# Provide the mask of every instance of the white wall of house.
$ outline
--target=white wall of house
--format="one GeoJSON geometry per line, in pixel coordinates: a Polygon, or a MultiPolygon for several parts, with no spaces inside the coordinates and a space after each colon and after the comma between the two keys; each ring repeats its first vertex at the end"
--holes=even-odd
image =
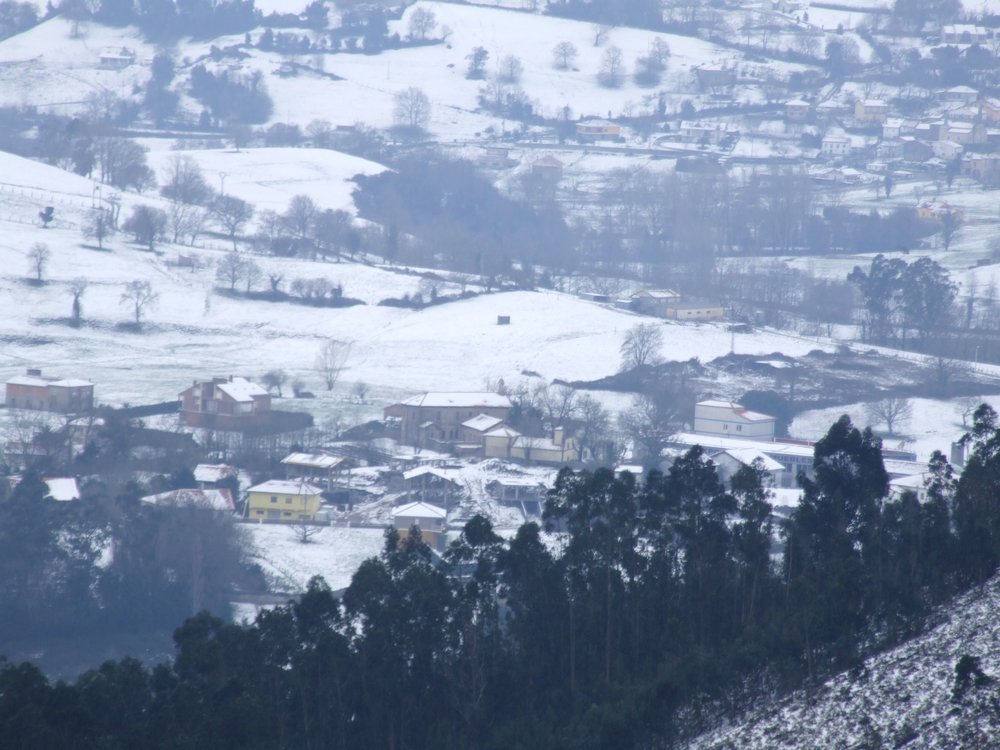
{"type": "Polygon", "coordinates": [[[774,440],[775,418],[746,410],[741,405],[724,402],[708,401],[696,404],[694,429],[696,433],[736,438],[774,440]]]}

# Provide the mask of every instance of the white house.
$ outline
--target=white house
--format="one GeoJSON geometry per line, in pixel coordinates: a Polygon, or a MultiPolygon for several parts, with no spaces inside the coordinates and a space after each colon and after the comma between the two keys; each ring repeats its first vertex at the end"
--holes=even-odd
{"type": "Polygon", "coordinates": [[[736,438],[763,440],[774,440],[776,417],[752,411],[737,403],[718,400],[706,400],[696,404],[695,411],[694,432],[700,434],[736,438]]]}
{"type": "Polygon", "coordinates": [[[710,453],[710,457],[717,467],[717,472],[721,481],[728,483],[732,478],[742,467],[751,465],[755,460],[759,460],[763,469],[766,473],[764,481],[766,487],[778,487],[782,485],[783,479],[784,465],[757,449],[751,448],[729,448],[716,452],[710,453]]]}
{"type": "Polygon", "coordinates": [[[851,142],[849,138],[841,136],[824,136],[821,143],[821,154],[828,156],[841,156],[849,154],[851,149],[851,142]]]}
{"type": "Polygon", "coordinates": [[[392,509],[393,525],[399,535],[401,541],[407,536],[411,528],[415,526],[420,530],[421,539],[433,549],[443,550],[446,537],[444,524],[447,516],[445,509],[438,506],[423,502],[412,502],[392,509]]]}

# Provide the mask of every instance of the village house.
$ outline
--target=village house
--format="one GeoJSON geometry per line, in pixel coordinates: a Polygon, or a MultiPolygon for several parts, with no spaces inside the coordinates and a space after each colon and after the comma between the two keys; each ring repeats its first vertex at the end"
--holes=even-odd
{"type": "Polygon", "coordinates": [[[592,119],[583,121],[577,123],[575,131],[577,140],[581,142],[594,142],[600,140],[618,140],[622,135],[620,126],[616,124],[603,120],[592,119]]]}
{"type": "Polygon", "coordinates": [[[722,320],[725,315],[725,309],[721,304],[710,302],[694,300],[678,300],[666,304],[664,314],[667,319],[683,321],[705,321],[722,320]]]}
{"type": "Polygon", "coordinates": [[[883,122],[887,119],[889,112],[888,104],[882,100],[866,100],[862,99],[855,102],[854,113],[855,118],[862,123],[879,124],[883,122]]]}
{"type": "Polygon", "coordinates": [[[812,109],[811,105],[806,101],[799,99],[795,99],[785,102],[785,116],[787,120],[794,122],[800,122],[808,120],[812,109]]]}
{"type": "Polygon", "coordinates": [[[404,472],[403,476],[404,484],[407,493],[411,499],[432,503],[447,508],[452,506],[463,494],[462,487],[448,471],[433,466],[423,466],[404,472]]]}
{"type": "Polygon", "coordinates": [[[775,432],[775,417],[750,410],[738,403],[718,400],[706,400],[696,403],[695,409],[694,432],[698,434],[761,440],[773,440],[775,432]]]}
{"type": "Polygon", "coordinates": [[[903,157],[904,161],[915,163],[922,163],[933,157],[933,150],[929,144],[912,136],[904,136],[901,140],[903,148],[903,157]]]}
{"type": "Polygon", "coordinates": [[[180,416],[182,424],[192,427],[205,427],[223,430],[238,430],[262,424],[271,409],[271,396],[263,387],[242,377],[213,377],[210,381],[195,381],[193,385],[180,393],[180,416]]]}
{"type": "Polygon", "coordinates": [[[888,140],[897,139],[901,136],[904,125],[904,121],[899,118],[887,118],[882,125],[882,138],[888,140]]]}
{"type": "Polygon", "coordinates": [[[320,507],[321,497],[320,488],[302,480],[270,480],[247,489],[246,517],[251,520],[290,523],[313,520],[320,507]]]}
{"type": "Polygon", "coordinates": [[[404,444],[423,448],[446,449],[452,444],[460,442],[466,433],[462,424],[480,416],[492,417],[507,422],[512,402],[504,395],[488,392],[428,392],[389,406],[384,409],[384,419],[398,428],[398,440],[404,444]]]}
{"type": "Polygon", "coordinates": [[[702,65],[693,69],[698,85],[701,90],[719,90],[733,85],[736,81],[736,72],[733,68],[720,65],[702,65]]]}
{"type": "Polygon", "coordinates": [[[964,219],[964,214],[962,210],[952,206],[946,202],[924,201],[918,205],[916,210],[918,218],[931,221],[942,221],[945,216],[949,216],[960,223],[964,219]]]}
{"type": "Polygon", "coordinates": [[[111,48],[103,50],[99,56],[99,61],[102,68],[113,70],[121,70],[128,67],[136,62],[136,55],[135,51],[127,47],[111,48]]]}
{"type": "Polygon", "coordinates": [[[423,502],[411,502],[392,509],[392,519],[393,525],[399,536],[401,542],[407,537],[411,529],[415,527],[419,530],[421,540],[434,550],[440,552],[444,550],[446,539],[445,521],[448,513],[441,507],[423,502]]]}
{"type": "Polygon", "coordinates": [[[938,99],[943,102],[973,103],[978,99],[978,91],[971,87],[963,85],[958,85],[949,88],[941,90],[936,93],[938,99]]]}
{"type": "Polygon", "coordinates": [[[93,383],[80,379],[65,379],[43,376],[40,369],[28,369],[25,375],[14,377],[7,381],[5,395],[5,407],[12,408],[69,413],[87,412],[94,408],[93,383]]]}
{"type": "Polygon", "coordinates": [[[710,458],[716,464],[718,477],[723,483],[729,483],[734,475],[742,468],[750,467],[756,460],[765,473],[763,478],[765,487],[777,487],[781,486],[783,479],[784,466],[761,451],[753,447],[749,448],[730,448],[710,453],[710,458]]]}
{"type": "Polygon", "coordinates": [[[574,462],[579,459],[579,452],[572,436],[567,436],[564,428],[558,427],[554,429],[552,438],[532,437],[526,436],[514,429],[504,426],[485,435],[484,442],[484,455],[488,458],[498,458],[528,462],[561,465],[574,462]]]}
{"type": "Polygon", "coordinates": [[[563,162],[554,156],[550,155],[545,155],[534,162],[531,167],[531,172],[533,176],[551,180],[557,182],[562,179],[563,175],[564,166],[563,162]]]}
{"type": "Polygon", "coordinates": [[[981,118],[987,123],[993,124],[1000,123],[1000,99],[996,98],[987,98],[979,101],[979,113],[981,118]]]}
{"type": "Polygon", "coordinates": [[[958,157],[963,153],[964,149],[962,145],[956,142],[948,140],[940,140],[931,143],[932,151],[934,156],[945,161],[950,161],[958,157]]]}
{"type": "Polygon", "coordinates": [[[989,38],[989,30],[985,27],[980,26],[973,24],[949,24],[942,26],[941,32],[941,41],[945,44],[962,44],[966,45],[979,44],[986,42],[989,38]]]}
{"type": "Polygon", "coordinates": [[[479,161],[482,166],[495,169],[502,169],[507,167],[509,163],[509,148],[500,146],[486,146],[481,155],[479,161]]]}
{"type": "Polygon", "coordinates": [[[963,158],[961,165],[962,174],[977,179],[985,185],[992,187],[1000,186],[1000,154],[966,154],[963,158]]]}
{"type": "Polygon", "coordinates": [[[226,464],[197,464],[193,471],[195,481],[200,489],[218,489],[221,483],[225,481],[235,479],[237,475],[236,469],[226,464]]]}
{"type": "Polygon", "coordinates": [[[988,132],[984,124],[962,121],[945,122],[939,130],[939,139],[946,140],[962,145],[985,144],[988,139],[988,132]]]}
{"type": "Polygon", "coordinates": [[[630,307],[638,312],[659,317],[666,317],[667,304],[678,302],[681,297],[679,293],[669,289],[654,289],[652,290],[643,290],[633,293],[630,297],[630,307]]]}
{"type": "Polygon", "coordinates": [[[842,136],[829,135],[822,138],[821,145],[821,154],[825,156],[840,156],[849,155],[851,148],[851,142],[849,138],[842,136]]]}

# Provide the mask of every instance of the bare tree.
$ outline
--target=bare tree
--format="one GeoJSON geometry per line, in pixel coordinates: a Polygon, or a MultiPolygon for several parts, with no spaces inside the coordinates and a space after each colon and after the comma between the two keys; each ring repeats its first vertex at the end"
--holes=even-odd
{"type": "Polygon", "coordinates": [[[912,414],[912,405],[907,399],[898,397],[888,397],[874,402],[870,402],[865,405],[865,412],[868,419],[874,423],[885,423],[889,436],[895,436],[895,426],[909,419],[912,414]]]}
{"type": "Polygon", "coordinates": [[[30,269],[35,276],[35,282],[40,285],[43,281],[43,274],[51,254],[47,246],[43,243],[36,243],[32,245],[27,254],[30,269]]]}
{"type": "Polygon", "coordinates": [[[577,438],[582,459],[585,451],[589,451],[591,459],[599,461],[604,457],[599,455],[598,446],[607,441],[610,424],[610,414],[595,398],[588,394],[584,394],[576,401],[576,410],[578,423],[577,438]]]}
{"type": "Polygon", "coordinates": [[[82,314],[82,310],[81,299],[88,286],[88,280],[82,277],[75,277],[70,284],[70,289],[72,297],[71,318],[71,324],[75,327],[80,325],[82,314]]]}
{"type": "Polygon", "coordinates": [[[425,40],[433,31],[437,24],[435,14],[430,10],[420,7],[415,10],[410,16],[408,24],[408,29],[409,37],[414,40],[425,40]]]}
{"type": "Polygon", "coordinates": [[[300,194],[292,197],[285,213],[281,217],[281,226],[294,237],[301,240],[305,239],[311,235],[315,221],[320,212],[314,201],[308,195],[300,194]]]}
{"type": "Polygon", "coordinates": [[[675,405],[668,398],[639,395],[634,398],[631,406],[620,414],[618,420],[619,428],[632,442],[637,453],[644,457],[647,463],[652,464],[658,462],[661,453],[667,442],[679,425],[679,415],[675,405]]]}
{"type": "Polygon", "coordinates": [[[321,347],[316,357],[315,366],[317,371],[322,375],[327,390],[332,391],[345,366],[350,349],[350,343],[329,339],[321,347]]]}
{"type": "Polygon", "coordinates": [[[553,427],[561,425],[573,415],[577,394],[575,389],[569,385],[561,384],[552,386],[542,383],[535,388],[534,400],[543,411],[546,419],[553,427]]]}
{"type": "Polygon", "coordinates": [[[601,46],[607,39],[612,27],[609,25],[601,23],[593,23],[591,29],[594,41],[593,43],[595,47],[601,46]]]}
{"type": "Polygon", "coordinates": [[[264,272],[256,262],[251,259],[246,259],[244,263],[243,272],[243,278],[246,293],[249,294],[252,290],[264,277],[264,272]]]}
{"type": "Polygon", "coordinates": [[[505,83],[515,83],[519,82],[523,74],[523,65],[518,57],[512,55],[506,55],[499,61],[497,73],[498,79],[505,83]]]}
{"type": "Polygon", "coordinates": [[[617,88],[621,86],[626,73],[623,51],[615,45],[607,48],[602,58],[601,66],[598,75],[599,83],[603,86],[609,88],[617,88]]]}
{"type": "Polygon", "coordinates": [[[430,119],[431,108],[430,101],[424,91],[416,87],[410,87],[395,94],[393,101],[394,105],[393,114],[395,125],[414,130],[421,130],[425,128],[430,119]]]}
{"type": "Polygon", "coordinates": [[[235,250],[231,250],[218,261],[216,271],[216,279],[221,282],[228,285],[229,292],[235,291],[236,285],[243,275],[245,267],[245,261],[241,255],[235,250]]]}
{"type": "Polygon", "coordinates": [[[117,231],[110,213],[102,208],[98,208],[93,211],[83,224],[82,231],[85,237],[96,240],[99,249],[103,250],[103,242],[106,238],[111,236],[117,231]]]}
{"type": "Polygon", "coordinates": [[[163,175],[163,186],[160,191],[162,195],[170,200],[190,205],[205,205],[211,201],[213,191],[206,181],[202,169],[196,160],[188,155],[174,155],[170,159],[163,175]]]}
{"type": "Polygon", "coordinates": [[[558,69],[565,70],[571,68],[575,61],[578,54],[576,47],[571,42],[563,41],[556,44],[553,50],[553,65],[558,69]]]}
{"type": "Polygon", "coordinates": [[[620,347],[620,353],[622,357],[621,369],[624,371],[647,365],[657,364],[661,358],[660,354],[663,344],[663,336],[661,327],[653,323],[640,324],[628,330],[620,347]]]}
{"type": "Polygon", "coordinates": [[[975,411],[982,403],[982,399],[977,397],[965,397],[958,400],[958,404],[961,408],[962,429],[968,428],[968,421],[972,416],[975,411]]]}
{"type": "Polygon", "coordinates": [[[295,538],[302,544],[307,544],[312,543],[312,539],[322,531],[323,527],[313,523],[309,519],[301,518],[292,526],[295,538]]]}
{"type": "Polygon", "coordinates": [[[237,249],[236,236],[253,217],[254,209],[249,203],[235,196],[229,195],[220,195],[213,201],[211,211],[213,217],[216,221],[227,233],[233,244],[233,250],[237,249]]]}
{"type": "Polygon", "coordinates": [[[272,369],[265,373],[261,377],[261,381],[268,391],[276,390],[279,398],[282,398],[282,388],[287,381],[288,377],[284,370],[280,369],[272,369]]]}
{"type": "Polygon", "coordinates": [[[149,281],[145,280],[134,280],[126,284],[120,299],[120,304],[130,307],[134,315],[136,327],[141,327],[142,318],[146,311],[155,306],[159,296],[153,289],[149,281]]]}
{"type": "Polygon", "coordinates": [[[369,386],[363,381],[357,381],[352,388],[353,395],[358,399],[359,403],[364,403],[369,389],[369,386]]]}
{"type": "Polygon", "coordinates": [[[150,252],[154,251],[156,242],[164,237],[168,222],[167,214],[157,207],[146,205],[140,205],[135,207],[127,220],[123,223],[122,228],[133,235],[135,241],[145,245],[150,252]]]}
{"type": "Polygon", "coordinates": [[[189,245],[193,245],[198,235],[202,232],[207,216],[206,210],[200,206],[179,201],[171,201],[168,211],[168,222],[173,243],[185,243],[189,245]]]}

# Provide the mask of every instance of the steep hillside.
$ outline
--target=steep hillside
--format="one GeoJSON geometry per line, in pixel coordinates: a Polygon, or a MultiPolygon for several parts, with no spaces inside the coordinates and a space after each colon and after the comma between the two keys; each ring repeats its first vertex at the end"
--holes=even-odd
{"type": "Polygon", "coordinates": [[[685,750],[722,750],[780,748],[787,750],[812,750],[816,748],[894,748],[943,750],[996,747],[1000,731],[1000,684],[1000,622],[995,615],[1000,607],[1000,578],[995,577],[987,585],[956,600],[940,613],[940,623],[921,636],[897,648],[867,660],[861,669],[834,677],[814,690],[798,692],[777,705],[764,706],[740,724],[719,729],[690,742],[685,750]],[[964,654],[978,658],[982,676],[971,675],[964,689],[956,691],[956,666],[964,654]]]}

